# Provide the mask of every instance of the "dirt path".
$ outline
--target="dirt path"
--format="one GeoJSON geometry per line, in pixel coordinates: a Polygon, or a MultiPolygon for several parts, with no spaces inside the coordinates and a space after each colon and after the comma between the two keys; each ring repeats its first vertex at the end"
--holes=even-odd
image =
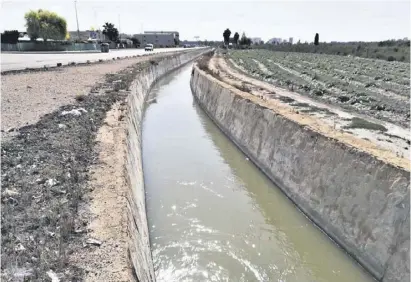
{"type": "Polygon", "coordinates": [[[241,95],[246,96],[249,100],[252,96],[254,101],[268,107],[292,120],[304,125],[309,126],[316,131],[350,145],[368,152],[389,163],[410,170],[409,155],[409,132],[397,126],[382,122],[388,129],[386,133],[362,129],[357,130],[355,129],[346,130],[342,127],[348,124],[347,119],[350,120],[355,116],[340,109],[313,100],[298,94],[272,85],[245,75],[238,72],[230,68],[222,57],[213,57],[209,63],[209,68],[216,73],[218,73],[221,80],[241,90],[241,95]],[[307,107],[310,107],[316,111],[303,111],[307,107]],[[321,113],[320,109],[324,109],[326,114],[321,113]],[[399,136],[400,138],[394,137],[389,135],[399,136]]]}
{"type": "Polygon", "coordinates": [[[126,134],[123,120],[125,108],[124,103],[117,102],[108,113],[103,125],[97,133],[97,140],[98,163],[92,166],[90,170],[92,177],[90,184],[90,192],[85,196],[90,198],[89,205],[78,212],[83,220],[89,222],[87,235],[88,239],[94,239],[102,244],[98,246],[87,246],[76,253],[71,258],[72,262],[86,270],[84,281],[131,281],[132,275],[131,266],[128,257],[127,239],[128,241],[126,212],[127,202],[126,196],[127,186],[124,173],[125,145],[126,134]]]}

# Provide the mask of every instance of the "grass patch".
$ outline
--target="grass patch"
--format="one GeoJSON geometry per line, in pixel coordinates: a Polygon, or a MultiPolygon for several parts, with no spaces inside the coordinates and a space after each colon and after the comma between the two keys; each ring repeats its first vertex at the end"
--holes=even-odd
{"type": "Polygon", "coordinates": [[[289,97],[284,96],[280,96],[279,99],[280,100],[283,102],[287,103],[291,103],[295,101],[295,100],[289,97]]]}
{"type": "Polygon", "coordinates": [[[309,105],[309,107],[308,109],[304,109],[300,110],[301,112],[306,113],[322,113],[330,115],[336,115],[335,113],[330,111],[327,109],[321,108],[314,106],[309,105]]]}
{"type": "Polygon", "coordinates": [[[385,132],[387,129],[385,126],[375,123],[365,120],[361,118],[354,117],[349,125],[342,127],[345,129],[365,129],[379,131],[385,132]]]}
{"type": "Polygon", "coordinates": [[[311,106],[307,103],[302,103],[298,102],[294,104],[293,105],[293,106],[302,107],[309,107],[311,106]]]}

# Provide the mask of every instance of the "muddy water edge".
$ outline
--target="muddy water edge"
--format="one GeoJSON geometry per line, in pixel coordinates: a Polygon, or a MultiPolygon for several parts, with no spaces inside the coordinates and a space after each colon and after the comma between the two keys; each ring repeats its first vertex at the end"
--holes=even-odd
{"type": "Polygon", "coordinates": [[[162,78],[151,91],[143,123],[143,160],[149,230],[157,281],[337,281],[374,281],[367,273],[306,218],[282,193],[213,123],[195,102],[190,89],[191,64],[162,78]]]}

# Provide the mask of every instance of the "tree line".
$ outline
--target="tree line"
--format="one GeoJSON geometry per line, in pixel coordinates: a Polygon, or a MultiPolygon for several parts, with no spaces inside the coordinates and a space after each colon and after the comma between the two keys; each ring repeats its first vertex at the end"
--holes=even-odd
{"type": "MultiPolygon", "coordinates": [[[[45,41],[50,40],[68,40],[70,37],[67,30],[67,23],[65,19],[53,12],[41,9],[36,10],[31,10],[24,15],[25,23],[27,34],[32,41],[36,41],[39,37],[45,41]]],[[[109,41],[115,42],[119,43],[119,30],[111,23],[107,22],[103,25],[103,29],[102,33],[106,36],[109,41]]],[[[9,30],[3,32],[1,35],[1,43],[17,44],[20,35],[18,30],[9,30]]],[[[141,45],[137,38],[127,38],[133,41],[133,45],[141,45]]]]}
{"type": "Polygon", "coordinates": [[[324,42],[318,45],[308,43],[286,44],[276,45],[270,44],[256,45],[252,48],[261,49],[267,49],[275,51],[290,52],[309,53],[328,54],[332,55],[351,56],[391,61],[410,62],[410,40],[385,40],[387,41],[371,42],[340,42],[326,43],[324,42]]]}
{"type": "Polygon", "coordinates": [[[234,36],[233,36],[232,40],[230,40],[231,32],[229,28],[227,28],[223,33],[224,43],[227,47],[229,45],[230,41],[236,46],[249,46],[252,44],[252,40],[246,36],[244,32],[243,33],[241,37],[241,39],[238,32],[235,32],[234,36]]]}
{"type": "Polygon", "coordinates": [[[5,31],[2,33],[1,34],[1,43],[12,44],[16,44],[18,41],[18,37],[19,39],[20,35],[19,31],[15,30],[8,30],[10,31],[5,31]]]}
{"type": "MultiPolygon", "coordinates": [[[[223,33],[224,43],[227,47],[229,45],[230,41],[236,45],[245,46],[249,46],[253,43],[251,39],[246,36],[244,31],[240,40],[239,35],[236,31],[232,39],[233,40],[230,40],[231,32],[229,28],[226,28],[223,33]]],[[[316,33],[314,39],[314,45],[319,45],[319,35],[320,34],[316,33]]],[[[264,44],[264,42],[258,42],[257,45],[260,44],[264,44]]]]}

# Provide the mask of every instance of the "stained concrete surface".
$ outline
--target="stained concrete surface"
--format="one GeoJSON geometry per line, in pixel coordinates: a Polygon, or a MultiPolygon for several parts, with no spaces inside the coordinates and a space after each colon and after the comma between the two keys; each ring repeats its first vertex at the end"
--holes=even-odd
{"type": "Polygon", "coordinates": [[[200,104],[222,129],[284,192],[311,219],[323,230],[346,250],[380,281],[409,281],[409,214],[410,210],[409,197],[409,171],[382,161],[363,151],[326,137],[279,114],[275,110],[261,105],[249,94],[227,86],[196,68],[191,83],[194,93],[200,104]]]}

